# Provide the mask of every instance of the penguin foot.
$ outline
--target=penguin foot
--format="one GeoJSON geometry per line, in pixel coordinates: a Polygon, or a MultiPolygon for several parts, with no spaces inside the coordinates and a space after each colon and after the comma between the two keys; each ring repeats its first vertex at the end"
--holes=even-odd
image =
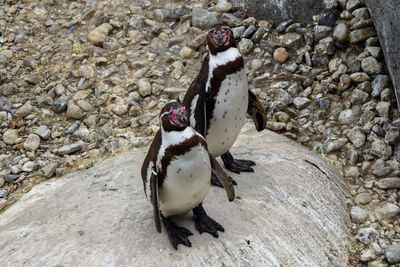
{"type": "Polygon", "coordinates": [[[220,156],[222,160],[223,160],[225,168],[235,173],[246,172],[254,172],[254,169],[250,166],[253,166],[257,164],[255,162],[250,160],[246,160],[234,159],[230,152],[229,151],[220,156]]]}
{"type": "Polygon", "coordinates": [[[163,223],[165,227],[168,234],[169,239],[171,243],[176,250],[179,244],[182,244],[186,246],[191,247],[191,242],[190,242],[188,237],[192,235],[193,235],[189,230],[183,227],[178,227],[171,219],[167,218],[163,218],[163,223]]]}
{"type": "Polygon", "coordinates": [[[201,203],[200,205],[193,209],[194,216],[195,222],[195,226],[196,228],[199,232],[201,235],[204,231],[210,234],[216,238],[219,236],[218,231],[223,232],[224,232],[224,228],[217,222],[208,216],[205,211],[201,203]]]}
{"type": "MultiPolygon", "coordinates": [[[[211,180],[211,184],[218,187],[223,188],[223,185],[222,184],[214,172],[212,172],[211,180]]],[[[233,178],[229,176],[229,180],[231,181],[233,185],[237,185],[237,183],[233,178]]]]}

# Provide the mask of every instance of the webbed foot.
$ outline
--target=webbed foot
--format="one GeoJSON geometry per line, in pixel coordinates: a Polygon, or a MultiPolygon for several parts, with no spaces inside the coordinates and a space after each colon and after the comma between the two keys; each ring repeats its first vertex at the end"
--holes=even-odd
{"type": "Polygon", "coordinates": [[[193,209],[195,224],[196,229],[201,233],[206,232],[210,234],[216,238],[219,236],[218,231],[223,232],[224,232],[224,228],[217,222],[208,216],[205,211],[201,203],[200,205],[193,209]]]}
{"type": "Polygon", "coordinates": [[[225,168],[235,173],[246,172],[254,172],[254,169],[250,166],[253,166],[257,164],[255,162],[250,160],[246,160],[234,159],[230,152],[229,151],[220,156],[222,157],[221,158],[224,163],[225,168]]]}
{"type": "MultiPolygon", "coordinates": [[[[212,184],[218,187],[223,188],[223,185],[222,184],[214,172],[212,172],[211,180],[211,184],[212,184]]],[[[229,176],[229,180],[231,181],[233,185],[237,185],[237,183],[233,178],[229,176]]]]}
{"type": "Polygon", "coordinates": [[[193,235],[189,230],[183,227],[178,227],[171,219],[167,218],[163,218],[163,223],[165,227],[168,234],[169,239],[171,243],[176,250],[179,244],[182,244],[186,246],[191,247],[191,242],[190,242],[188,237],[192,235],[193,235]]]}

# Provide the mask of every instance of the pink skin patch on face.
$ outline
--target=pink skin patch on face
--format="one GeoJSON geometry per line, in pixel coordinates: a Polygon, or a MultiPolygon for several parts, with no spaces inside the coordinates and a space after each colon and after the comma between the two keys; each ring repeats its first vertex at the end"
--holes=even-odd
{"type": "Polygon", "coordinates": [[[179,126],[180,125],[182,124],[177,120],[176,116],[178,113],[180,111],[180,113],[185,114],[185,108],[179,108],[181,109],[179,111],[177,110],[173,110],[171,113],[172,117],[171,115],[171,118],[174,124],[179,126]]]}
{"type": "Polygon", "coordinates": [[[211,34],[212,34],[212,39],[214,43],[215,44],[220,46],[226,43],[228,38],[228,29],[226,29],[222,28],[221,31],[223,34],[223,39],[222,43],[218,42],[216,38],[216,36],[217,30],[213,30],[211,34]]]}

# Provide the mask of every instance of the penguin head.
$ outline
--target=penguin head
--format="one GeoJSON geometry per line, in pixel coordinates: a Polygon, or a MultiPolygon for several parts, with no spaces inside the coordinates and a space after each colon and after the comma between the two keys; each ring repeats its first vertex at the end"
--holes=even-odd
{"type": "Polygon", "coordinates": [[[210,52],[215,55],[215,54],[219,52],[224,51],[231,47],[236,47],[236,42],[234,38],[232,30],[227,26],[223,24],[215,24],[209,31],[207,37],[207,42],[210,52]]]}
{"type": "Polygon", "coordinates": [[[188,112],[186,111],[185,106],[181,103],[177,101],[173,101],[168,103],[161,109],[160,116],[160,123],[162,128],[166,131],[175,131],[185,129],[189,124],[188,112]]]}

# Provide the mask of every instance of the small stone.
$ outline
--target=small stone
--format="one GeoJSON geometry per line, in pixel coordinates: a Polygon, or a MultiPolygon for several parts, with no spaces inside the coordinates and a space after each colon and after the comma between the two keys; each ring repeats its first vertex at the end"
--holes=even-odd
{"type": "Polygon", "coordinates": [[[222,16],[221,20],[229,26],[232,27],[237,27],[241,25],[241,20],[232,14],[227,13],[223,13],[222,16]]]}
{"type": "Polygon", "coordinates": [[[105,23],[103,24],[102,24],[93,30],[88,34],[88,40],[93,44],[97,46],[102,46],[103,42],[105,41],[107,36],[111,31],[113,29],[111,25],[109,23],[105,23]]]}
{"type": "Polygon", "coordinates": [[[77,106],[82,109],[82,110],[87,112],[91,110],[91,106],[90,103],[85,100],[81,100],[77,101],[77,106]]]}
{"type": "Polygon", "coordinates": [[[321,15],[320,19],[319,20],[319,24],[322,25],[330,27],[332,27],[334,26],[338,16],[338,11],[334,9],[325,9],[321,15]]]}
{"type": "Polygon", "coordinates": [[[191,58],[194,54],[194,53],[193,49],[190,48],[185,46],[185,47],[182,48],[180,52],[180,56],[183,58],[191,58]]]}
{"type": "Polygon", "coordinates": [[[370,80],[370,78],[366,73],[360,72],[355,72],[357,73],[352,73],[350,76],[350,77],[352,80],[352,81],[360,83],[360,82],[364,82],[365,81],[370,80]]]}
{"type": "Polygon", "coordinates": [[[376,157],[381,158],[384,160],[388,160],[392,155],[392,147],[381,140],[375,140],[371,145],[371,149],[370,153],[373,155],[378,156],[376,157]]]}
{"type": "Polygon", "coordinates": [[[317,108],[324,110],[325,110],[329,109],[331,101],[329,98],[325,97],[318,99],[315,103],[317,108]]]}
{"type": "Polygon", "coordinates": [[[44,140],[46,140],[50,137],[51,133],[51,132],[48,128],[47,126],[43,125],[41,125],[35,132],[38,136],[44,140]]]}
{"type": "Polygon", "coordinates": [[[68,100],[69,102],[69,97],[67,96],[61,96],[55,100],[52,105],[52,109],[57,113],[61,113],[67,110],[68,100]]]}
{"type": "Polygon", "coordinates": [[[347,138],[340,138],[334,141],[325,143],[324,147],[326,152],[329,153],[333,151],[336,151],[343,147],[347,142],[347,138]]]}
{"type": "Polygon", "coordinates": [[[363,5],[363,2],[360,0],[348,0],[346,4],[346,9],[350,11],[352,11],[359,7],[363,5]]]}
{"type": "MultiPolygon", "coordinates": [[[[74,119],[82,119],[85,115],[85,114],[81,108],[77,105],[73,102],[75,101],[69,100],[71,101],[68,101],[67,111],[66,116],[67,114],[67,118],[74,119]]],[[[81,101],[83,101],[82,99],[81,101]]]]}
{"type": "Polygon", "coordinates": [[[278,131],[282,130],[286,128],[286,123],[280,122],[267,121],[266,128],[273,131],[278,131]]]}
{"type": "Polygon", "coordinates": [[[379,235],[379,233],[373,228],[369,227],[367,228],[361,228],[358,233],[357,239],[361,241],[364,244],[369,244],[378,239],[379,235]]]}
{"type": "Polygon", "coordinates": [[[26,101],[24,105],[19,108],[15,114],[16,116],[21,117],[25,117],[31,114],[32,114],[33,110],[33,106],[31,105],[30,101],[26,101]]]}
{"type": "Polygon", "coordinates": [[[241,38],[248,38],[252,36],[252,35],[256,30],[257,29],[255,25],[250,25],[244,32],[241,36],[241,38]]]}
{"type": "Polygon", "coordinates": [[[349,166],[351,167],[347,167],[344,171],[344,175],[345,177],[349,177],[358,178],[360,174],[358,168],[359,167],[353,166],[349,166]]]}
{"type": "Polygon", "coordinates": [[[379,124],[375,124],[372,128],[372,131],[378,135],[378,136],[383,137],[384,137],[386,133],[385,132],[383,128],[379,124]]]}
{"type": "Polygon", "coordinates": [[[129,27],[134,28],[132,29],[141,31],[143,28],[144,24],[144,20],[142,16],[140,15],[132,15],[129,21],[129,27]]]}
{"type": "Polygon", "coordinates": [[[296,33],[287,33],[279,37],[280,41],[282,46],[289,48],[298,48],[302,43],[302,36],[296,33]]]}
{"type": "Polygon", "coordinates": [[[378,59],[382,57],[382,49],[380,47],[368,46],[363,50],[367,52],[372,56],[373,56],[373,57],[378,59]]]}
{"type": "Polygon", "coordinates": [[[170,21],[168,20],[170,20],[174,21],[179,19],[184,16],[189,14],[190,13],[190,9],[187,7],[183,5],[178,5],[176,8],[168,9],[164,16],[164,20],[170,21]]]}
{"type": "Polygon", "coordinates": [[[349,101],[353,104],[364,104],[367,100],[369,96],[369,94],[368,93],[363,91],[359,89],[354,89],[351,94],[349,98],[349,101]]]}
{"type": "Polygon", "coordinates": [[[394,243],[396,244],[389,245],[386,249],[385,254],[387,261],[391,264],[393,264],[400,263],[400,244],[398,243],[394,243]]]}
{"type": "Polygon", "coordinates": [[[41,169],[42,172],[44,177],[49,178],[50,178],[54,175],[57,168],[57,164],[55,163],[51,163],[45,166],[41,169]]]}
{"type": "Polygon", "coordinates": [[[255,71],[259,70],[262,66],[263,65],[261,60],[259,59],[253,59],[252,61],[251,59],[250,65],[250,69],[254,71],[255,71]]]}
{"type": "Polygon", "coordinates": [[[112,110],[116,115],[121,116],[127,113],[129,109],[128,105],[127,105],[123,103],[118,103],[114,105],[113,106],[112,110]]]}
{"type": "Polygon", "coordinates": [[[362,262],[368,262],[374,260],[376,257],[375,252],[373,250],[369,249],[361,253],[360,260],[362,262]]]}
{"type": "Polygon", "coordinates": [[[369,56],[371,57],[367,57],[362,60],[361,65],[362,69],[368,74],[373,75],[379,74],[381,72],[382,68],[381,64],[373,57],[369,56]]]}
{"type": "Polygon", "coordinates": [[[376,207],[374,211],[376,216],[382,220],[388,220],[392,219],[397,216],[400,212],[400,208],[396,205],[388,202],[382,202],[384,203],[379,203],[376,207]]]}
{"type": "Polygon", "coordinates": [[[371,96],[375,98],[379,96],[383,90],[389,86],[390,82],[389,76],[387,75],[377,75],[373,80],[371,84],[372,87],[372,91],[371,96]]]}
{"type": "Polygon", "coordinates": [[[78,151],[82,149],[85,144],[84,142],[80,141],[79,142],[67,145],[64,146],[58,149],[57,153],[60,157],[61,156],[68,154],[71,154],[78,151]]]}
{"type": "Polygon", "coordinates": [[[254,42],[258,42],[263,38],[264,34],[268,32],[269,29],[267,27],[263,26],[264,27],[259,27],[257,31],[255,32],[251,38],[252,41],[254,42]]]}
{"type": "Polygon", "coordinates": [[[368,218],[369,217],[367,212],[365,210],[358,206],[353,206],[350,211],[351,219],[352,222],[360,224],[366,221],[368,218]]]}
{"type": "Polygon", "coordinates": [[[14,129],[9,129],[5,131],[3,135],[3,140],[5,144],[11,145],[15,144],[16,139],[17,141],[18,135],[18,131],[14,129]]]}
{"type": "Polygon", "coordinates": [[[391,109],[391,105],[390,102],[389,102],[382,101],[378,102],[375,108],[378,112],[381,117],[385,117],[388,118],[391,109]]]}
{"type": "Polygon", "coordinates": [[[339,80],[338,89],[339,91],[343,91],[347,90],[350,86],[352,81],[350,76],[346,74],[344,74],[340,76],[339,80]]]}
{"type": "Polygon", "coordinates": [[[40,145],[40,137],[38,135],[34,134],[30,134],[25,141],[23,145],[25,150],[32,151],[36,151],[40,145]]]}
{"type": "MultiPolygon", "coordinates": [[[[381,189],[385,190],[392,189],[400,189],[400,178],[390,177],[386,178],[384,178],[376,182],[376,186],[381,189]]],[[[392,168],[388,167],[389,168],[392,170],[392,168]]]]}
{"type": "Polygon", "coordinates": [[[314,29],[314,37],[316,42],[317,42],[322,39],[328,36],[329,34],[332,30],[332,28],[330,27],[319,25],[315,25],[313,31],[314,29]]]}
{"type": "Polygon", "coordinates": [[[2,85],[0,85],[0,94],[6,96],[10,96],[16,93],[18,89],[18,88],[14,83],[10,82],[11,83],[6,83],[2,85]]]}
{"type": "Polygon", "coordinates": [[[334,41],[332,37],[327,37],[325,38],[320,40],[318,44],[316,45],[315,49],[316,53],[317,53],[322,56],[325,55],[332,55],[334,51],[334,41]]]}
{"type": "Polygon", "coordinates": [[[4,180],[9,183],[11,183],[17,180],[20,176],[20,174],[6,174],[8,175],[4,175],[4,180]]]}
{"type": "Polygon", "coordinates": [[[139,79],[137,86],[138,85],[139,92],[142,97],[145,97],[151,95],[152,91],[152,88],[150,83],[147,78],[140,78],[142,79],[139,79]]]}
{"type": "Polygon", "coordinates": [[[279,111],[280,112],[276,112],[274,115],[276,119],[280,122],[284,122],[284,123],[288,122],[290,118],[289,115],[288,116],[285,112],[279,111]]]}
{"type": "Polygon", "coordinates": [[[356,127],[349,131],[349,132],[347,136],[350,141],[356,148],[360,148],[361,147],[365,144],[366,138],[365,134],[362,132],[361,128],[357,127],[356,127]]]}
{"type": "Polygon", "coordinates": [[[34,162],[30,161],[26,162],[24,165],[23,163],[22,170],[22,171],[27,172],[32,172],[34,168],[34,164],[35,166],[34,162]]]}
{"type": "Polygon", "coordinates": [[[237,39],[242,35],[246,28],[244,26],[240,26],[238,27],[232,28],[232,31],[235,39],[237,39]]]}
{"type": "Polygon", "coordinates": [[[353,44],[363,41],[369,38],[376,35],[375,31],[373,27],[369,27],[365,28],[356,30],[350,32],[349,39],[350,43],[353,44]]]}
{"type": "Polygon", "coordinates": [[[347,27],[345,23],[339,23],[335,28],[333,34],[334,39],[339,42],[342,43],[346,42],[347,41],[349,32],[347,27]]]}
{"type": "Polygon", "coordinates": [[[293,103],[297,109],[301,109],[308,105],[311,101],[310,99],[303,97],[296,97],[293,99],[293,103]]]}
{"type": "Polygon", "coordinates": [[[253,42],[249,39],[243,38],[239,43],[238,45],[239,47],[240,52],[243,54],[248,54],[251,50],[253,47],[253,42]]]}
{"type": "Polygon", "coordinates": [[[365,192],[358,194],[356,197],[356,201],[362,205],[365,205],[369,203],[370,201],[371,203],[372,198],[371,194],[367,192],[365,192]]]}
{"type": "Polygon", "coordinates": [[[341,111],[338,118],[340,124],[345,124],[350,125],[356,121],[356,116],[353,111],[354,110],[348,109],[341,111]]]}
{"type": "Polygon", "coordinates": [[[279,24],[276,28],[276,32],[281,33],[283,33],[289,25],[293,23],[293,21],[291,20],[287,20],[289,21],[285,21],[279,24]]]}
{"type": "Polygon", "coordinates": [[[386,133],[385,138],[385,142],[390,143],[388,144],[394,145],[398,142],[400,141],[400,133],[399,129],[389,129],[386,133]]]}
{"type": "Polygon", "coordinates": [[[233,4],[229,2],[225,1],[219,1],[216,6],[216,11],[219,12],[230,12],[232,10],[233,6],[233,4]]]}
{"type": "Polygon", "coordinates": [[[209,29],[214,25],[218,23],[218,13],[216,12],[210,12],[204,9],[196,7],[195,6],[192,10],[192,26],[197,27],[204,30],[209,29]]]}
{"type": "Polygon", "coordinates": [[[274,51],[273,56],[274,60],[280,63],[284,63],[287,59],[288,58],[288,54],[285,48],[281,47],[279,48],[278,48],[274,51]]]}

